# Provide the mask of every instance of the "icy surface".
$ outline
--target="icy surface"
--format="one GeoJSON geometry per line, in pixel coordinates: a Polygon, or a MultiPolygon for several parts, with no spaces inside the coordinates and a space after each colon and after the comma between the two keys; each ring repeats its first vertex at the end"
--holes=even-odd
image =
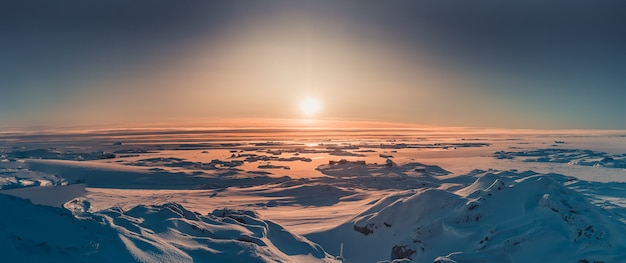
{"type": "Polygon", "coordinates": [[[626,137],[619,131],[524,131],[424,130],[314,131],[148,130],[39,134],[0,134],[0,247],[0,262],[331,262],[336,260],[351,262],[626,262],[626,242],[619,234],[626,232],[626,170],[624,164],[626,137]]]}

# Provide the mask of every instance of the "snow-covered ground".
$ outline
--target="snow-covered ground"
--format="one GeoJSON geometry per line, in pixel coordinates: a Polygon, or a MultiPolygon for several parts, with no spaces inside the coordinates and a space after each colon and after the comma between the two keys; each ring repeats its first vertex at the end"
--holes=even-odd
{"type": "Polygon", "coordinates": [[[0,135],[0,235],[0,262],[110,262],[375,262],[379,261],[454,262],[626,262],[626,241],[619,236],[626,231],[626,131],[504,131],[468,129],[388,130],[329,130],[299,131],[270,129],[257,131],[169,130],[98,131],[74,133],[27,134],[5,133],[0,135]]]}

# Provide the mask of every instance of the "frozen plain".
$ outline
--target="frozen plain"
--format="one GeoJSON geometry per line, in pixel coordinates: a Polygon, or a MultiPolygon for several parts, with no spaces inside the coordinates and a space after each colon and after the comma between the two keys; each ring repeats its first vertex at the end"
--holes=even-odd
{"type": "Polygon", "coordinates": [[[3,262],[276,262],[519,262],[538,261],[567,262],[626,262],[626,239],[620,236],[626,229],[626,131],[551,131],[424,128],[420,129],[281,129],[112,130],[80,132],[2,133],[0,137],[0,203],[4,214],[0,219],[0,256],[3,262]]]}

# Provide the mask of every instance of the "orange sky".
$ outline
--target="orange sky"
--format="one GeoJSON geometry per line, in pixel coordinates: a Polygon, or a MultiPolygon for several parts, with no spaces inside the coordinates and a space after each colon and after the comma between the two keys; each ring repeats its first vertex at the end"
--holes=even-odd
{"type": "Polygon", "coordinates": [[[17,128],[153,126],[163,123],[198,123],[202,125],[240,119],[301,119],[363,121],[420,125],[544,129],[626,129],[624,94],[624,54],[625,34],[621,34],[625,8],[608,4],[567,4],[567,10],[556,4],[457,3],[453,5],[408,1],[210,1],[177,5],[168,1],[151,1],[148,9],[139,1],[110,0],[105,2],[21,4],[17,2],[7,7],[3,22],[5,37],[0,45],[0,128],[17,128]],[[324,105],[323,110],[314,116],[306,117],[300,109],[300,102],[307,97],[317,97],[324,105]]]}

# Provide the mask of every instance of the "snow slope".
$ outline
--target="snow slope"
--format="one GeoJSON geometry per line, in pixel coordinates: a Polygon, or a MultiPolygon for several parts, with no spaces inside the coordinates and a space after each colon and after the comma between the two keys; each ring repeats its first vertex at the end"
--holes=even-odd
{"type": "Polygon", "coordinates": [[[592,204],[585,196],[562,185],[568,181],[567,177],[552,174],[544,175],[533,175],[529,173],[502,172],[498,173],[484,172],[475,175],[475,182],[462,189],[452,192],[439,189],[423,188],[408,196],[392,196],[381,201],[373,207],[334,229],[307,235],[308,238],[322,245],[334,254],[343,242],[345,262],[372,262],[378,260],[410,259],[414,262],[432,262],[436,260],[443,262],[626,262],[626,241],[619,234],[626,232],[626,224],[610,216],[609,212],[592,204]]]}
{"type": "Polygon", "coordinates": [[[624,172],[626,136],[580,135],[562,133],[526,134],[447,133],[426,135],[422,131],[355,135],[351,130],[331,135],[287,138],[280,130],[255,138],[227,131],[220,135],[203,132],[158,131],[151,135],[122,130],[114,137],[107,133],[70,134],[59,137],[18,135],[0,137],[0,262],[298,262],[335,262],[326,251],[338,256],[343,242],[345,262],[403,261],[408,262],[626,262],[625,241],[618,236],[626,230],[626,186],[624,172]],[[31,202],[2,194],[31,198],[31,202]],[[305,234],[308,240],[292,233],[305,234]]]}
{"type": "Polygon", "coordinates": [[[279,225],[261,218],[253,211],[225,210],[216,210],[205,216],[187,210],[179,204],[171,203],[153,206],[139,205],[126,211],[119,208],[112,208],[94,213],[84,212],[89,210],[89,202],[83,199],[75,199],[65,204],[65,208],[59,208],[35,205],[24,199],[0,194],[0,205],[4,216],[0,217],[0,253],[2,262],[334,262],[335,260],[318,245],[287,231],[279,225]]]}

